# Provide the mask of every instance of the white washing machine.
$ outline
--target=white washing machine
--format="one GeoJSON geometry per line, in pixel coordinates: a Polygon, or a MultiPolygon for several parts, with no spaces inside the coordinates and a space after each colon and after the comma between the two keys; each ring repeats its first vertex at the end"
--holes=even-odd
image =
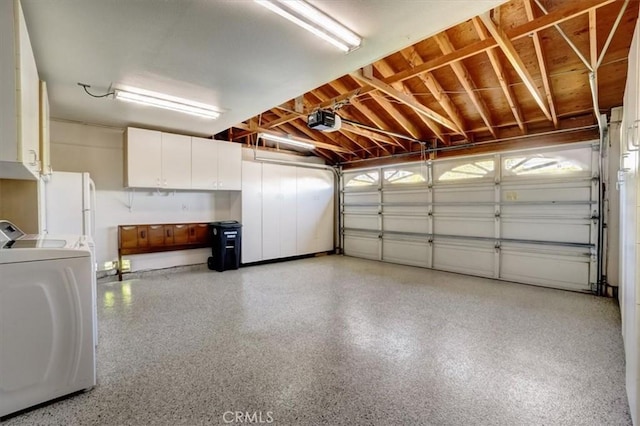
{"type": "Polygon", "coordinates": [[[89,389],[96,385],[95,351],[97,340],[96,295],[96,281],[93,258],[93,243],[89,236],[26,235],[10,222],[0,220],[0,417],[76,392],[89,389]]]}

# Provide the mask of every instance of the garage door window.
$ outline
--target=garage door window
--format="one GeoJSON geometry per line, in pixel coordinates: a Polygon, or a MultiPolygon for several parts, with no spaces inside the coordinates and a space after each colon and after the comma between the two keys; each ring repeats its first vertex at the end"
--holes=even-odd
{"type": "Polygon", "coordinates": [[[422,165],[418,166],[388,169],[384,170],[383,176],[384,176],[384,185],[409,184],[418,184],[426,182],[426,167],[422,165]]]}
{"type": "Polygon", "coordinates": [[[442,164],[443,167],[436,166],[435,169],[438,182],[456,181],[494,177],[494,159],[482,159],[484,160],[469,161],[462,163],[442,164]]]}
{"type": "Polygon", "coordinates": [[[591,171],[591,159],[589,150],[570,150],[553,153],[533,153],[529,155],[516,155],[503,158],[503,176],[549,176],[582,175],[590,175],[591,171]]]}
{"type": "Polygon", "coordinates": [[[364,188],[373,186],[377,187],[379,183],[379,171],[368,171],[368,172],[353,174],[345,174],[345,188],[364,188]]]}

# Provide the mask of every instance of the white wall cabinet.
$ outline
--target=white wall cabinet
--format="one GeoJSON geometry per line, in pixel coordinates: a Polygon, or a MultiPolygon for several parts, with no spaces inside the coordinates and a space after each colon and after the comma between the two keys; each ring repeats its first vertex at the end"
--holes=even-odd
{"type": "Polygon", "coordinates": [[[334,177],[332,171],[292,166],[244,161],[242,165],[242,220],[243,226],[242,263],[248,263],[333,250],[334,220],[334,177]]]}
{"type": "Polygon", "coordinates": [[[241,162],[241,144],[194,137],[192,139],[192,189],[213,190],[241,190],[241,171],[242,167],[241,162]]]}
{"type": "Polygon", "coordinates": [[[128,128],[125,137],[125,152],[124,183],[125,187],[142,188],[213,190],[241,190],[241,144],[135,128],[128,128]]]}
{"type": "Polygon", "coordinates": [[[35,61],[20,2],[8,0],[0,3],[0,75],[0,178],[21,179],[37,179],[40,169],[39,152],[39,79],[35,61]]]}
{"type": "Polygon", "coordinates": [[[161,175],[163,188],[180,189],[191,189],[191,138],[188,136],[165,133],[161,133],[161,175]]]}

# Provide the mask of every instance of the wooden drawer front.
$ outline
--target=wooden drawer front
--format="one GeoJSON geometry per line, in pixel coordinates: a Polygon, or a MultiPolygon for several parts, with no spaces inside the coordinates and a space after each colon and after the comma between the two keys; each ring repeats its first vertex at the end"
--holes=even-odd
{"type": "Polygon", "coordinates": [[[147,247],[148,245],[148,231],[147,226],[138,226],[137,229],[138,247],[147,247]]]}
{"type": "Polygon", "coordinates": [[[180,225],[173,225],[174,244],[189,244],[189,226],[185,224],[180,225]]]}
{"type": "Polygon", "coordinates": [[[124,226],[119,228],[120,232],[120,236],[121,248],[133,248],[138,247],[138,228],[135,226],[124,226]]]}
{"type": "Polygon", "coordinates": [[[150,225],[146,228],[148,228],[148,242],[149,246],[154,247],[162,246],[165,244],[165,240],[164,225],[150,225]]]}
{"type": "Polygon", "coordinates": [[[164,228],[164,244],[167,245],[173,245],[174,243],[174,234],[173,225],[165,225],[164,228]]]}
{"type": "Polygon", "coordinates": [[[190,224],[189,227],[189,242],[192,243],[205,244],[208,240],[208,224],[190,224]]]}

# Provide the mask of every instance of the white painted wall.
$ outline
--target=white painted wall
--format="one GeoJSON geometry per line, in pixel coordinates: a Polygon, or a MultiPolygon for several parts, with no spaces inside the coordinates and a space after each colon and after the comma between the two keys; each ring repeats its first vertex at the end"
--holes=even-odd
{"type": "MultiPolygon", "coordinates": [[[[157,192],[138,190],[132,191],[123,189],[123,129],[110,128],[51,120],[51,156],[52,166],[55,171],[89,172],[97,187],[95,240],[97,261],[100,269],[105,262],[117,260],[117,226],[121,224],[132,224],[212,221],[233,219],[240,220],[240,192],[174,191],[157,192]]],[[[132,270],[137,271],[183,265],[205,263],[210,251],[205,249],[178,251],[130,256],[132,270]]]]}

